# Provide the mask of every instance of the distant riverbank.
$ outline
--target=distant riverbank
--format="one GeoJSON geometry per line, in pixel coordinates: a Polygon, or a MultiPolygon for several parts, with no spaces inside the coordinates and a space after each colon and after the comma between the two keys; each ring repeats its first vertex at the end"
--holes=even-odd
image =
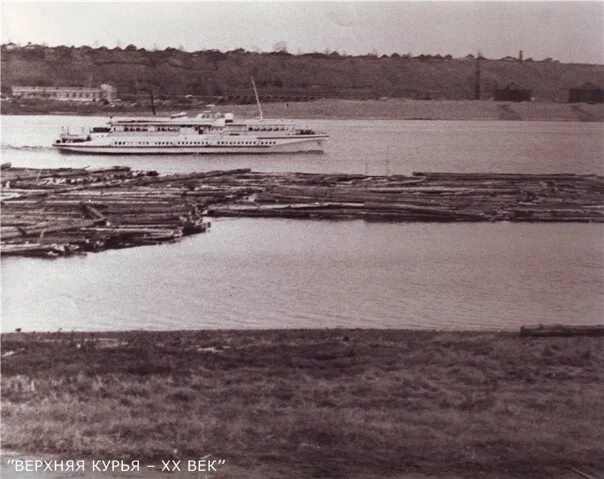
{"type": "Polygon", "coordinates": [[[604,391],[604,351],[601,338],[521,338],[515,333],[482,333],[335,329],[327,330],[296,330],[88,333],[2,334],[2,448],[31,455],[53,454],[63,458],[128,459],[182,459],[211,456],[226,459],[227,465],[217,477],[332,477],[371,478],[429,474],[439,477],[563,477],[571,467],[592,474],[604,470],[604,415],[600,404],[604,391]]]}
{"type": "MultiPolygon", "coordinates": [[[[262,106],[266,118],[315,119],[387,119],[410,120],[504,120],[527,121],[604,121],[604,105],[558,103],[550,102],[529,102],[517,103],[486,101],[452,100],[430,101],[394,99],[378,100],[353,100],[324,99],[309,102],[267,103],[262,106]]],[[[131,103],[118,103],[114,105],[61,103],[57,102],[10,101],[4,100],[1,105],[3,115],[68,114],[109,116],[124,115],[151,115],[150,106],[131,103]]],[[[160,116],[182,111],[197,112],[208,108],[207,105],[183,104],[164,102],[158,102],[157,109],[160,116]]],[[[214,110],[234,113],[238,116],[252,117],[258,114],[256,105],[217,105],[214,110]]]]}

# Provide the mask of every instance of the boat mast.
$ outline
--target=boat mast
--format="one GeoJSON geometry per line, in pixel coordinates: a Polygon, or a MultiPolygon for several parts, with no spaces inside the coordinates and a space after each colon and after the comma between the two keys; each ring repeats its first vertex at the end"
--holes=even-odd
{"type": "Polygon", "coordinates": [[[260,119],[263,119],[263,114],[257,91],[255,82],[253,78],[253,76],[251,79],[254,91],[257,104],[259,112],[259,115],[260,119]]]}

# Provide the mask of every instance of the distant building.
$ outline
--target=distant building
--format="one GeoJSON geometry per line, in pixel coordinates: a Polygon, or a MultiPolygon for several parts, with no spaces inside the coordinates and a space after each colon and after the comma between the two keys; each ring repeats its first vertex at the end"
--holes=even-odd
{"type": "Polygon", "coordinates": [[[531,101],[532,95],[532,91],[516,84],[513,82],[504,88],[500,89],[496,89],[494,97],[495,101],[507,101],[514,102],[531,101]]]}
{"type": "Polygon", "coordinates": [[[589,82],[582,83],[584,84],[569,89],[569,103],[577,103],[581,102],[590,103],[604,103],[604,90],[601,88],[589,82]]]}
{"type": "Polygon", "coordinates": [[[58,87],[36,86],[12,86],[12,96],[16,98],[29,99],[41,99],[63,101],[73,101],[88,102],[105,101],[111,103],[116,100],[116,88],[107,84],[102,84],[99,88],[83,87],[58,87]]]}

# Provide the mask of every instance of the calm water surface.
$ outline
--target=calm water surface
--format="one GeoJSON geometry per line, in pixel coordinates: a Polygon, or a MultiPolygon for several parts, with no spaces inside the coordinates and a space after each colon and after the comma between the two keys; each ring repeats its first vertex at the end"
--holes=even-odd
{"type": "MultiPolygon", "coordinates": [[[[354,221],[346,222],[237,219],[215,221],[210,233],[188,238],[175,244],[136,248],[54,260],[7,258],[2,260],[2,330],[67,330],[316,327],[377,327],[467,329],[514,329],[523,324],[546,323],[602,324],[604,297],[603,225],[569,224],[383,224],[354,221]]],[[[602,126],[588,123],[429,121],[306,121],[307,126],[327,130],[332,136],[325,154],[264,156],[102,157],[58,154],[48,147],[63,125],[95,124],[98,118],[50,117],[2,117],[2,160],[25,166],[80,166],[103,167],[119,164],[168,172],[248,167],[268,171],[349,172],[376,174],[440,171],[561,172],[603,173],[602,126]]]]}
{"type": "Polygon", "coordinates": [[[161,172],[198,171],[247,167],[261,171],[289,171],[384,174],[388,172],[406,174],[416,171],[484,171],[534,173],[555,172],[592,173],[604,174],[603,152],[604,148],[603,126],[599,123],[559,122],[451,121],[347,120],[309,120],[302,122],[310,127],[327,131],[331,136],[324,154],[272,155],[151,156],[139,157],[94,156],[84,155],[59,155],[50,146],[65,125],[76,131],[82,126],[102,124],[105,120],[99,117],[47,116],[2,116],[2,161],[10,161],[16,166],[46,167],[51,166],[76,166],[107,167],[123,163],[137,169],[155,169],[161,172]]]}
{"type": "Polygon", "coordinates": [[[4,331],[20,327],[30,330],[91,330],[145,328],[158,329],[200,328],[383,327],[466,329],[512,329],[528,323],[564,323],[593,324],[601,322],[604,301],[601,294],[604,288],[601,225],[537,224],[372,224],[359,221],[347,222],[238,219],[215,221],[210,233],[188,238],[176,244],[109,251],[91,255],[57,260],[2,259],[2,307],[4,331]]]}

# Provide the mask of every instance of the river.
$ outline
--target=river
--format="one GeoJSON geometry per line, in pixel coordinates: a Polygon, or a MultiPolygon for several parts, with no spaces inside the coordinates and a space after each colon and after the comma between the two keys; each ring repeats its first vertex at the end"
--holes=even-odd
{"type": "MultiPolygon", "coordinates": [[[[2,258],[2,330],[42,331],[152,329],[365,327],[470,330],[513,330],[524,324],[601,324],[604,307],[603,224],[384,224],[355,221],[306,221],[259,219],[226,219],[214,221],[210,232],[172,244],[102,252],[86,256],[48,260],[21,258],[2,258]]],[[[377,174],[422,171],[485,171],[538,173],[571,172],[604,174],[602,125],[593,123],[454,121],[307,120],[307,126],[328,131],[331,136],[325,154],[261,156],[103,157],[58,154],[49,147],[62,125],[97,124],[99,119],[62,116],[3,116],[2,120],[2,160],[17,166],[77,166],[104,167],[123,163],[138,169],[155,169],[163,173],[247,167],[267,171],[343,172],[377,174]]]]}

